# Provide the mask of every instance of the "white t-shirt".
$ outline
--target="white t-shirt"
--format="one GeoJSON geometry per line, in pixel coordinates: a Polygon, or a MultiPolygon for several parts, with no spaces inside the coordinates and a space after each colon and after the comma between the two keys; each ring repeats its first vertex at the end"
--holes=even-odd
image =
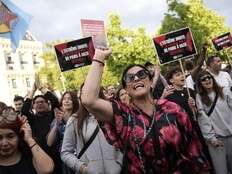
{"type": "Polygon", "coordinates": [[[222,87],[228,87],[228,88],[232,87],[232,80],[230,76],[227,72],[221,71],[220,70],[218,75],[216,75],[211,72],[210,72],[215,79],[218,84],[222,87]]]}

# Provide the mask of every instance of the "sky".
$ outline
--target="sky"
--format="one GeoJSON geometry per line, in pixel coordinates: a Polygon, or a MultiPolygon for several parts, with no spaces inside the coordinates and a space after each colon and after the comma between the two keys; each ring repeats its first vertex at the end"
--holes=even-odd
{"type": "MultiPolygon", "coordinates": [[[[107,17],[110,13],[116,13],[120,15],[123,27],[134,28],[141,26],[145,27],[146,31],[153,34],[159,27],[166,11],[167,11],[167,7],[166,0],[10,0],[23,10],[32,15],[33,18],[30,25],[29,29],[34,36],[39,40],[44,42],[62,39],[77,39],[81,37],[80,24],[80,19],[97,19],[106,21],[107,17]]],[[[232,20],[230,17],[232,13],[232,0],[204,0],[205,5],[209,8],[216,11],[219,14],[225,17],[226,23],[228,26],[232,27],[232,20]]]]}

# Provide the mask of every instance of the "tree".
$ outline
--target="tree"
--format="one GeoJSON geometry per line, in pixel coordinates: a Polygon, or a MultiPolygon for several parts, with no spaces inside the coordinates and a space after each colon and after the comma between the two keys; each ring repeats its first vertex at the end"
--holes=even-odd
{"type": "MultiPolygon", "coordinates": [[[[219,35],[229,31],[231,30],[229,27],[225,26],[224,19],[224,18],[213,11],[209,9],[204,5],[202,0],[187,0],[186,4],[181,2],[182,1],[176,0],[168,0],[168,12],[166,13],[160,29],[158,34],[162,34],[175,30],[185,27],[190,27],[193,35],[198,52],[199,52],[202,45],[203,44],[207,42],[210,46],[209,52],[212,54],[217,52],[216,51],[212,44],[211,39],[219,35]]],[[[220,52],[223,54],[225,51],[220,52]]],[[[225,58],[225,53],[224,56],[225,58]]]]}
{"type": "Polygon", "coordinates": [[[52,51],[48,51],[44,53],[42,57],[44,61],[45,66],[41,68],[39,72],[38,73],[40,78],[44,84],[48,87],[57,87],[55,88],[60,89],[62,88],[62,84],[60,80],[60,74],[58,65],[56,63],[56,59],[55,55],[52,51]]]}
{"type": "Polygon", "coordinates": [[[46,50],[48,51],[43,54],[43,60],[44,58],[45,65],[38,73],[43,83],[44,83],[49,87],[50,87],[63,91],[65,87],[66,90],[73,90],[79,88],[80,86],[84,81],[86,75],[88,71],[88,67],[85,67],[61,73],[59,66],[57,62],[55,54],[53,50],[46,50]]]}
{"type": "MultiPolygon", "coordinates": [[[[129,64],[135,63],[140,64],[144,64],[146,61],[155,62],[156,60],[154,48],[152,41],[152,38],[147,35],[144,28],[139,28],[135,31],[124,28],[121,27],[121,21],[118,15],[113,14],[109,16],[109,21],[107,29],[107,33],[109,44],[113,51],[112,56],[107,62],[105,68],[103,76],[102,84],[103,86],[114,85],[118,85],[119,81],[123,69],[129,64]]],[[[49,86],[52,86],[56,88],[61,90],[63,89],[61,74],[56,59],[54,49],[54,45],[59,43],[62,41],[57,41],[45,44],[45,52],[43,56],[45,63],[45,67],[43,67],[39,73],[44,82],[49,86]]],[[[83,83],[88,71],[89,66],[80,68],[62,73],[64,78],[63,81],[66,89],[75,89],[79,87],[83,83]]]]}
{"type": "MultiPolygon", "coordinates": [[[[60,43],[60,41],[55,41],[57,42],[47,43],[45,45],[45,51],[42,57],[44,61],[45,66],[41,68],[39,72],[38,73],[43,83],[48,87],[49,87],[63,91],[64,91],[64,87],[67,90],[71,90],[78,89],[84,81],[88,72],[89,68],[89,66],[84,67],[64,72],[61,73],[55,54],[54,49],[53,49],[55,44],[60,43]]],[[[105,70],[103,76],[103,86],[107,86],[111,84],[113,84],[113,85],[118,83],[118,78],[116,78],[108,69],[106,65],[105,70]]]]}
{"type": "Polygon", "coordinates": [[[154,48],[152,41],[152,38],[147,35],[144,28],[139,28],[136,30],[130,30],[126,28],[122,28],[121,23],[120,17],[119,16],[115,14],[111,14],[109,17],[107,28],[107,34],[110,46],[111,47],[113,52],[112,54],[112,58],[110,58],[107,62],[109,69],[112,73],[114,75],[118,78],[121,76],[123,70],[127,65],[135,63],[138,64],[143,64],[147,61],[154,62],[156,61],[156,58],[154,48]]]}

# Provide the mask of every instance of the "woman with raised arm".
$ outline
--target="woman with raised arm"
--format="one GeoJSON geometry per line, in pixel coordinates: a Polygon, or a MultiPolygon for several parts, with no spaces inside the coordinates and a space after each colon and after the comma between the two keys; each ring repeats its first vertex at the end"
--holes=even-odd
{"type": "Polygon", "coordinates": [[[6,108],[0,116],[0,173],[3,174],[44,174],[48,174],[52,173],[54,166],[52,159],[48,156],[38,144],[32,136],[32,131],[27,121],[25,116],[21,117],[17,116],[17,114],[10,108],[6,108]]]}
{"type": "Polygon", "coordinates": [[[122,76],[122,84],[131,97],[131,104],[127,105],[114,100],[112,102],[101,99],[98,97],[105,60],[110,56],[112,50],[105,48],[95,49],[95,55],[83,88],[82,101],[90,113],[97,117],[100,120],[108,122],[110,125],[106,134],[109,143],[124,152],[127,164],[124,167],[123,171],[133,174],[137,174],[144,173],[148,174],[159,173],[199,173],[203,172],[207,173],[209,169],[209,163],[201,154],[198,147],[198,143],[192,137],[192,126],[188,117],[177,104],[164,99],[162,100],[158,100],[156,104],[152,99],[150,92],[150,88],[152,83],[152,78],[148,71],[144,66],[138,65],[132,65],[126,68],[122,76]]]}

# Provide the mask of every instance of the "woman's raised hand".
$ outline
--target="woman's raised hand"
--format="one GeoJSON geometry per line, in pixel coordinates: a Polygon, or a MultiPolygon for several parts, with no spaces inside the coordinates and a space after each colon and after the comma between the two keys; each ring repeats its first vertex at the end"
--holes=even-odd
{"type": "Polygon", "coordinates": [[[30,140],[33,139],[32,136],[32,131],[27,119],[25,116],[21,116],[23,117],[19,117],[20,121],[21,121],[22,125],[20,129],[21,132],[23,132],[23,135],[24,141],[28,143],[29,145],[30,140]]]}
{"type": "Polygon", "coordinates": [[[162,94],[161,99],[163,99],[172,94],[173,94],[173,93],[175,89],[172,85],[169,85],[165,87],[162,94]]]}
{"type": "Polygon", "coordinates": [[[100,47],[98,47],[95,51],[94,59],[96,59],[104,62],[107,58],[111,55],[112,51],[110,48],[100,47]]]}
{"type": "Polygon", "coordinates": [[[54,111],[55,112],[56,124],[58,124],[58,126],[61,122],[64,115],[63,111],[62,111],[57,108],[55,108],[54,111]]]}

